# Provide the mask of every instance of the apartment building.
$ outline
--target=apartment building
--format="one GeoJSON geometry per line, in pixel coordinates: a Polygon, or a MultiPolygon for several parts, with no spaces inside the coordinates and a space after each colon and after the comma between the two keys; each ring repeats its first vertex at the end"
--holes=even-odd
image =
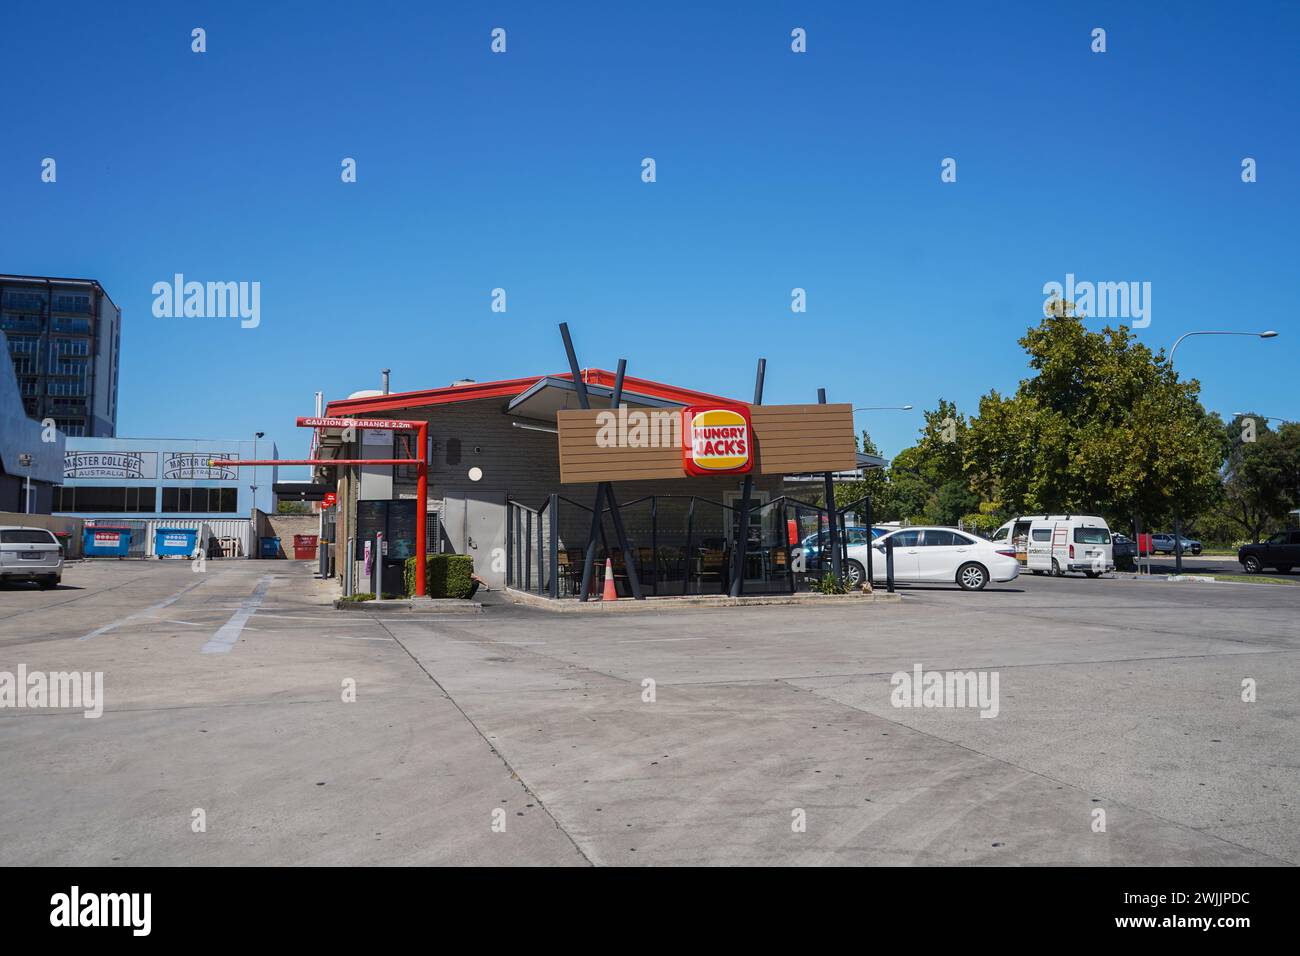
{"type": "Polygon", "coordinates": [[[59,430],[69,437],[114,437],[116,432],[121,313],[97,280],[73,279],[0,274],[0,327],[5,333],[26,416],[37,420],[52,419],[59,430]]]}

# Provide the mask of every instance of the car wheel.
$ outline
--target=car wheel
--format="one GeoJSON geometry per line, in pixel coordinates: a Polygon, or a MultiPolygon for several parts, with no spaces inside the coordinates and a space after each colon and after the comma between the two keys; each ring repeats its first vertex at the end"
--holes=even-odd
{"type": "Polygon", "coordinates": [[[1293,566],[1289,565],[1276,565],[1276,570],[1280,573],[1286,574],[1291,572],[1293,566]]]}
{"type": "Polygon", "coordinates": [[[59,585],[60,581],[60,578],[54,577],[44,577],[37,582],[40,589],[51,589],[59,585]]]}
{"type": "Polygon", "coordinates": [[[1245,571],[1251,574],[1259,573],[1261,569],[1261,564],[1258,558],[1253,555],[1247,555],[1241,562],[1245,571]]]}
{"type": "Polygon", "coordinates": [[[1199,556],[1202,552],[1202,547],[1193,547],[1192,552],[1193,556],[1199,556]]]}
{"type": "Polygon", "coordinates": [[[1053,558],[1052,563],[1052,575],[1058,577],[1065,576],[1057,560],[1053,558]]]}
{"type": "Polygon", "coordinates": [[[967,590],[982,590],[988,582],[988,575],[983,566],[973,563],[968,563],[961,566],[957,572],[956,579],[961,588],[967,590]]]}
{"type": "Polygon", "coordinates": [[[849,559],[843,568],[843,573],[846,585],[851,589],[855,590],[860,588],[865,579],[866,575],[865,569],[862,564],[855,560],[849,559]]]}
{"type": "Polygon", "coordinates": [[[1084,571],[1085,575],[1089,578],[1097,578],[1101,576],[1101,572],[1095,571],[1084,571]]]}

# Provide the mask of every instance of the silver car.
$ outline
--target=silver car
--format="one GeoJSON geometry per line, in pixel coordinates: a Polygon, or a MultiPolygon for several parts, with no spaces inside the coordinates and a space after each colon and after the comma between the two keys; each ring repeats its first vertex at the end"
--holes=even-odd
{"type": "Polygon", "coordinates": [[[35,580],[41,588],[52,588],[60,584],[63,570],[63,558],[61,546],[53,533],[45,529],[19,526],[0,526],[0,581],[35,580]]]}

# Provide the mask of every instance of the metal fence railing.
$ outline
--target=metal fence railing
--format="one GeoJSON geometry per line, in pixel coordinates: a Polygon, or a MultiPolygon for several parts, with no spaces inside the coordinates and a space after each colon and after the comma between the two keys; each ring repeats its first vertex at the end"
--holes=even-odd
{"type": "MultiPolygon", "coordinates": [[[[603,508],[599,523],[592,520],[592,507],[554,493],[534,505],[508,497],[506,532],[506,587],[556,599],[580,598],[584,561],[595,530],[594,568],[589,589],[598,593],[608,565],[620,596],[630,596],[629,562],[647,596],[728,593],[737,566],[744,575],[743,593],[793,593],[811,588],[829,570],[830,520],[836,521],[842,566],[848,562],[846,515],[864,507],[870,518],[870,499],[861,499],[829,513],[825,507],[787,496],[752,504],[743,560],[737,565],[735,552],[740,534],[740,506],[695,495],[650,495],[621,503],[630,554],[618,546],[610,507],[603,508]]],[[[866,548],[867,574],[871,574],[873,548],[866,548]]]]}

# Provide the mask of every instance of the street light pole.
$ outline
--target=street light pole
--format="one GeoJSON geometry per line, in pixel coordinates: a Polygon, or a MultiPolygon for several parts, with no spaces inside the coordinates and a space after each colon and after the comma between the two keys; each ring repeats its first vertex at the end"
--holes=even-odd
{"type": "MultiPolygon", "coordinates": [[[[251,490],[252,498],[250,513],[250,521],[253,527],[254,547],[257,558],[262,558],[260,537],[257,533],[255,516],[258,509],[257,500],[257,492],[258,488],[257,479],[257,465],[253,466],[251,490]]],[[[258,440],[264,437],[265,432],[257,431],[254,437],[254,448],[253,461],[258,460],[257,447],[258,440]]]]}
{"type": "Polygon", "coordinates": [[[1234,418],[1255,417],[1260,418],[1266,421],[1277,421],[1286,424],[1293,424],[1295,420],[1289,420],[1284,418],[1273,416],[1254,415],[1253,413],[1242,412],[1240,411],[1232,413],[1234,418]]]}
{"type": "Polygon", "coordinates": [[[1179,344],[1187,337],[1198,335],[1230,335],[1253,336],[1265,339],[1277,337],[1278,333],[1274,329],[1260,332],[1240,331],[1206,330],[1187,332],[1177,338],[1170,350],[1169,357],[1170,366],[1172,369],[1174,355],[1179,344]]]}
{"type": "MultiPolygon", "coordinates": [[[[1276,337],[1278,333],[1274,330],[1268,330],[1259,332],[1222,330],[1199,330],[1184,333],[1177,338],[1170,350],[1168,358],[1170,369],[1174,370],[1174,355],[1179,344],[1188,337],[1198,335],[1227,335],[1252,336],[1267,339],[1276,337]]],[[[1182,546],[1181,517],[1176,509],[1175,514],[1174,547],[1175,551],[1175,573],[1181,575],[1183,551],[1182,546]]]]}
{"type": "Polygon", "coordinates": [[[34,459],[32,455],[28,453],[21,453],[18,457],[19,464],[26,469],[24,492],[24,514],[31,514],[31,490],[30,486],[31,468],[34,459]]]}

